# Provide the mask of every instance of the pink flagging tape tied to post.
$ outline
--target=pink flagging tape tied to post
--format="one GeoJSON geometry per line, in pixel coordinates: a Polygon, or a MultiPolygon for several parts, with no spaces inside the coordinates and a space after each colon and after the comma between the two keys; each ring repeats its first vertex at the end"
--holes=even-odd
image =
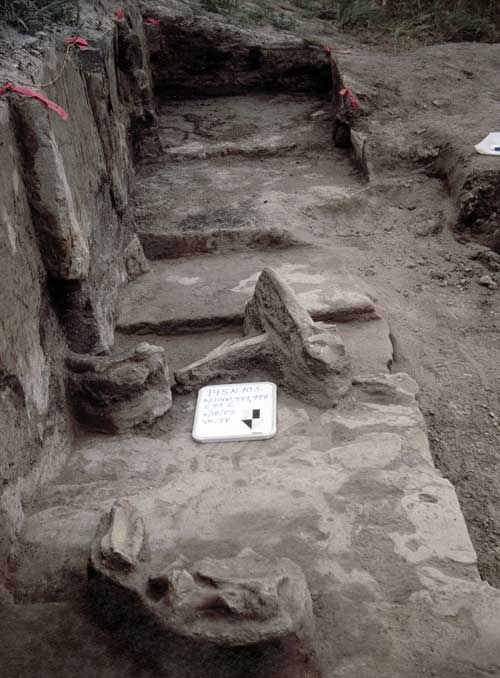
{"type": "Polygon", "coordinates": [[[351,90],[348,88],[343,88],[345,89],[340,90],[340,94],[345,97],[351,106],[354,110],[358,110],[361,108],[360,104],[358,100],[351,90]]]}
{"type": "Polygon", "coordinates": [[[115,17],[119,20],[123,20],[125,17],[125,10],[122,8],[120,8],[115,11],[115,17]]]}
{"type": "Polygon", "coordinates": [[[71,37],[67,37],[66,36],[65,41],[67,44],[76,46],[80,49],[86,49],[89,45],[88,41],[80,36],[73,36],[71,37]]]}
{"type": "Polygon", "coordinates": [[[38,100],[39,101],[50,110],[54,112],[65,121],[67,120],[68,116],[67,112],[60,106],[35,90],[25,87],[20,87],[8,82],[0,87],[0,95],[5,94],[10,92],[38,100]]]}
{"type": "Polygon", "coordinates": [[[160,24],[161,23],[159,19],[151,17],[147,18],[144,21],[145,24],[155,26],[159,26],[160,24]]]}

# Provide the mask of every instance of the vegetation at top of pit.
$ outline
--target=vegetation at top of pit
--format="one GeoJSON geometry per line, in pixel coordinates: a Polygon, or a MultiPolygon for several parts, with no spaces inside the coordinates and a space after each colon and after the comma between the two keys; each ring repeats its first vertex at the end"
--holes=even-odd
{"type": "MultiPolygon", "coordinates": [[[[290,9],[294,8],[305,18],[317,18],[325,20],[340,29],[354,33],[365,42],[400,47],[441,42],[481,41],[488,42],[500,41],[500,0],[291,0],[290,9]]],[[[248,25],[270,24],[279,29],[293,29],[297,23],[293,11],[288,11],[287,4],[267,3],[243,3],[236,0],[201,0],[201,5],[207,10],[230,15],[241,24],[248,25]]]]}
{"type": "MultiPolygon", "coordinates": [[[[229,15],[241,25],[256,25],[269,24],[280,30],[293,30],[296,26],[298,16],[322,19],[343,30],[354,33],[365,42],[400,47],[441,42],[479,41],[490,42],[500,41],[500,0],[289,0],[289,3],[259,2],[246,3],[239,0],[199,0],[201,6],[208,11],[229,15]]],[[[53,23],[75,24],[79,17],[79,0],[0,0],[0,26],[7,24],[29,33],[41,30],[53,23]]]]}
{"type": "Polygon", "coordinates": [[[298,0],[294,3],[311,12],[334,12],[333,20],[342,28],[364,31],[365,37],[369,38],[371,32],[377,41],[385,36],[398,42],[410,41],[427,42],[493,41],[500,40],[500,11],[499,0],[388,0],[384,2],[375,2],[371,0],[318,0],[298,0]]]}
{"type": "Polygon", "coordinates": [[[78,21],[79,9],[79,0],[0,0],[0,27],[5,24],[13,26],[21,31],[31,33],[45,28],[49,25],[55,22],[73,24],[78,21]]]}

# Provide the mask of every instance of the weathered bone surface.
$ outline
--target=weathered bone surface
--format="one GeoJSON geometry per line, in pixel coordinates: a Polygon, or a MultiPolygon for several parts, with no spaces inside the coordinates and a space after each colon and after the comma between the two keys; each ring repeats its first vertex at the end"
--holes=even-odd
{"type": "Polygon", "coordinates": [[[139,424],[152,422],[168,410],[172,402],[170,387],[169,372],[163,348],[141,342],[135,349],[108,356],[100,357],[72,354],[67,358],[68,376],[68,389],[75,415],[82,426],[89,430],[105,432],[124,432],[139,424]]]}
{"type": "Polygon", "coordinates": [[[265,268],[258,280],[253,298],[246,307],[246,327],[255,331],[264,330],[267,334],[273,348],[274,359],[281,376],[281,381],[284,386],[304,398],[325,406],[335,405],[340,397],[349,390],[351,383],[350,364],[342,341],[336,332],[335,326],[331,326],[328,330],[318,326],[299,302],[291,288],[279,278],[273,270],[265,268]]]}
{"type": "Polygon", "coordinates": [[[229,380],[247,376],[256,364],[263,364],[271,361],[273,356],[272,346],[266,333],[241,340],[228,340],[212,351],[203,358],[180,370],[175,373],[178,389],[182,391],[188,392],[215,379],[229,380]]]}
{"type": "Polygon", "coordinates": [[[258,364],[263,365],[273,373],[282,386],[299,397],[323,407],[334,407],[351,386],[351,366],[342,341],[338,335],[335,326],[317,325],[301,305],[291,288],[279,278],[273,270],[265,269],[258,279],[253,297],[246,307],[245,330],[257,336],[237,342],[226,343],[201,360],[175,373],[176,381],[182,390],[190,390],[215,379],[228,379],[237,375],[236,370],[249,368],[258,364]]]}
{"type": "Polygon", "coordinates": [[[137,511],[127,498],[122,498],[115,503],[110,512],[108,529],[102,538],[100,544],[101,559],[108,569],[127,571],[135,568],[144,543],[145,535],[144,523],[137,511]]]}
{"type": "MultiPolygon", "coordinates": [[[[101,594],[105,596],[107,604],[112,604],[116,586],[130,594],[130,605],[146,614],[167,633],[173,633],[192,640],[223,646],[244,646],[291,638],[309,639],[314,625],[311,596],[302,570],[297,564],[286,558],[265,559],[250,549],[244,549],[237,557],[222,559],[205,558],[192,564],[181,557],[158,574],[154,573],[144,547],[146,538],[142,520],[128,499],[121,499],[113,507],[110,513],[102,520],[91,548],[91,573],[99,575],[101,594]]],[[[119,605],[124,603],[121,595],[119,605]]]]}
{"type": "Polygon", "coordinates": [[[206,558],[186,568],[176,568],[169,571],[162,577],[150,580],[152,586],[160,584],[167,587],[163,599],[165,623],[173,630],[194,639],[200,638],[217,644],[233,646],[261,643],[305,632],[312,627],[312,607],[310,595],[301,568],[292,561],[285,558],[268,560],[259,557],[254,553],[233,558],[219,559],[206,558]]]}

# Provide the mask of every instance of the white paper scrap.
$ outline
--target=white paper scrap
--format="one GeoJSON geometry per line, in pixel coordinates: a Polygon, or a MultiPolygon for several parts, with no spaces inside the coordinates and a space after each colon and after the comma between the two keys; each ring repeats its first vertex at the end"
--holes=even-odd
{"type": "Polygon", "coordinates": [[[487,135],[480,143],[475,146],[475,149],[478,153],[486,155],[500,156],[500,132],[494,132],[487,135]]]}

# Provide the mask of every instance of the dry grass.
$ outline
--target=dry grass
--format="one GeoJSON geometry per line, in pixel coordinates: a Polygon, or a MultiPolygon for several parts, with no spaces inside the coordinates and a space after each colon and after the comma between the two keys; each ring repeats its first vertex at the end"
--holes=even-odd
{"type": "Polygon", "coordinates": [[[54,22],[59,22],[74,23],[78,18],[78,10],[79,0],[0,0],[0,25],[7,24],[26,32],[31,32],[43,29],[54,22]]]}
{"type": "Polygon", "coordinates": [[[299,7],[307,14],[331,20],[340,28],[362,34],[363,38],[370,42],[388,41],[400,46],[406,43],[423,43],[453,41],[482,41],[493,42],[500,41],[500,0],[389,0],[383,8],[373,0],[295,0],[295,5],[299,7]]]}
{"type": "Polygon", "coordinates": [[[223,12],[221,13],[231,12],[238,7],[238,0],[202,0],[201,5],[206,9],[213,12],[223,12]]]}

